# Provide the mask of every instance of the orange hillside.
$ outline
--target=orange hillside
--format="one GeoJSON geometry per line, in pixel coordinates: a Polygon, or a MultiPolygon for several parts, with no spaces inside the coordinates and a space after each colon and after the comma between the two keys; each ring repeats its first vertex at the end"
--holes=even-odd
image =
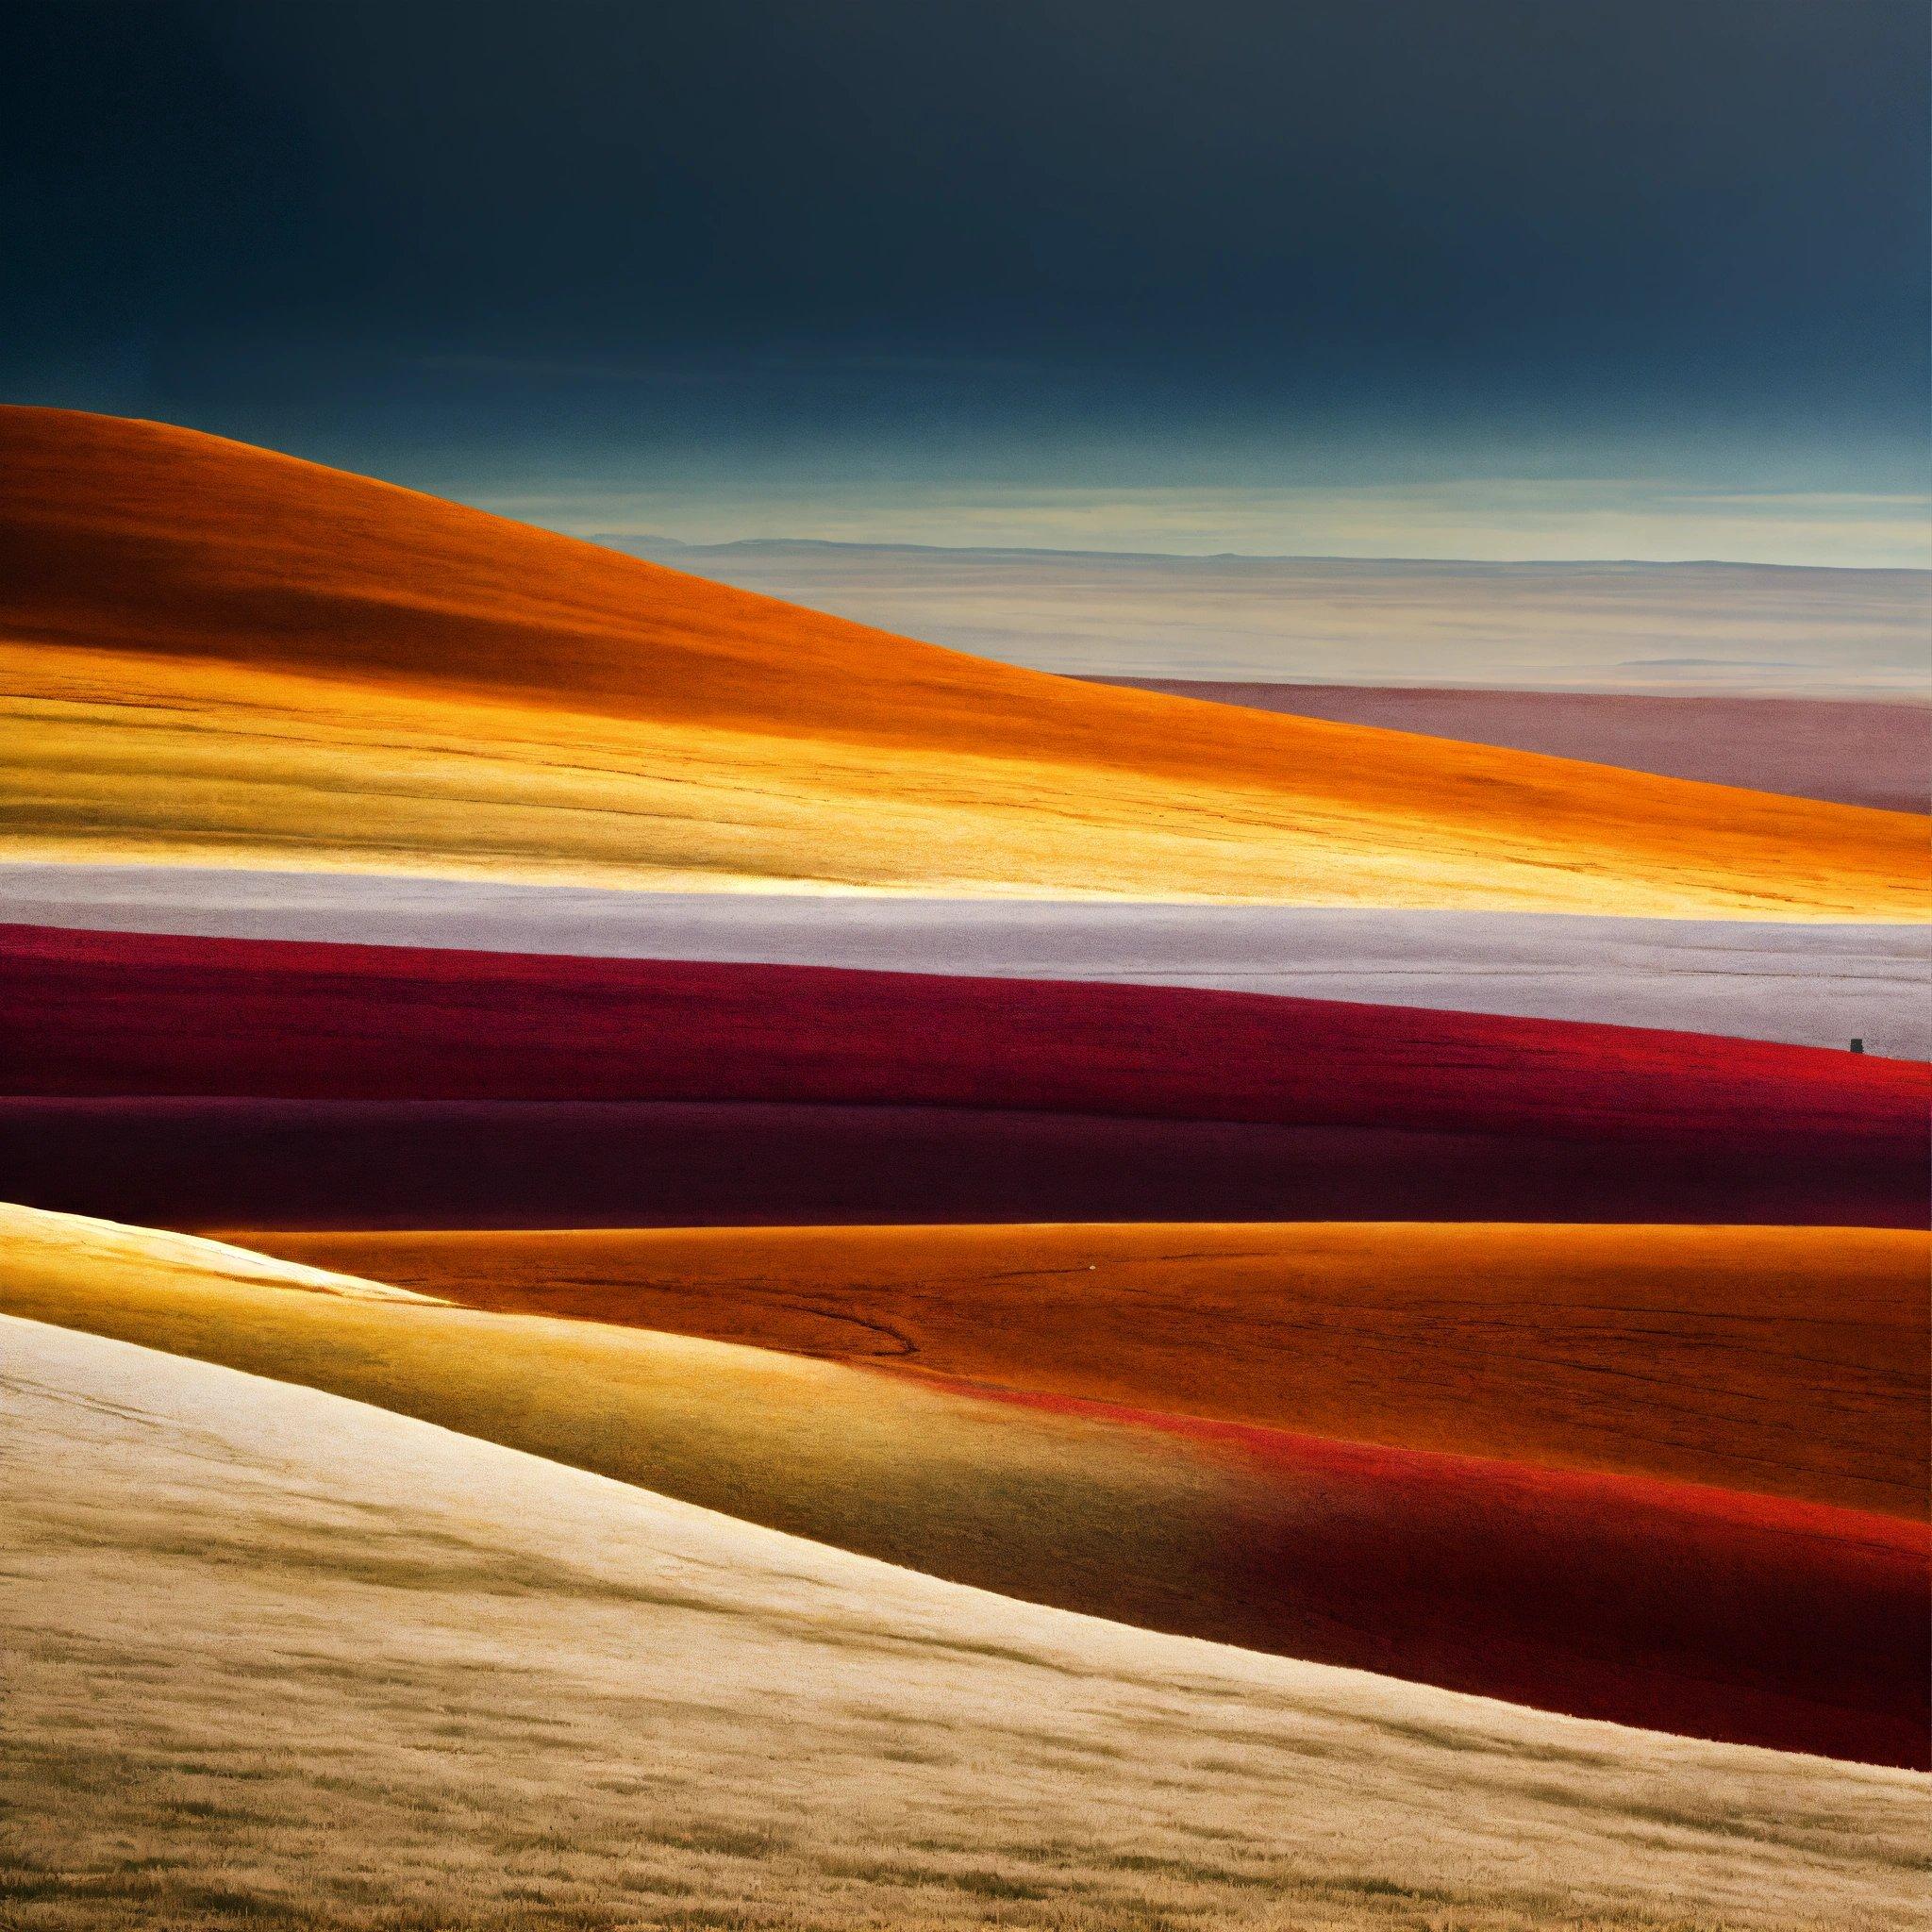
{"type": "Polygon", "coordinates": [[[1290,1224],[304,1233],[244,1230],[221,1236],[246,1247],[484,1307],[627,1324],[1028,1391],[1417,1448],[1651,1474],[1916,1517],[1927,1507],[1927,1238],[1921,1232],[1831,1228],[1378,1224],[1290,1224]]]}
{"type": "Polygon", "coordinates": [[[717,882],[1607,909],[1912,917],[1924,908],[1923,822],[1908,817],[1708,787],[1524,754],[1058,679],[892,637],[390,486],[166,425],[45,410],[0,410],[0,633],[17,720],[36,723],[44,750],[10,817],[17,841],[49,853],[295,857],[384,869],[579,872],[649,885],[717,882]]]}

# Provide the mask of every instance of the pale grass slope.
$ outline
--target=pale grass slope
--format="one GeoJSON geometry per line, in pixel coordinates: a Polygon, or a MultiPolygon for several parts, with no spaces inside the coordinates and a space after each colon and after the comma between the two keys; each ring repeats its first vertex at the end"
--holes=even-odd
{"type": "Polygon", "coordinates": [[[802,1542],[341,1398],[36,1323],[0,1320],[13,1455],[6,1464],[8,1748],[0,1772],[12,1825],[4,1915],[24,1932],[142,1927],[508,1928],[962,1926],[1154,1928],[1918,1927],[1929,1786],[1912,1775],[1656,1737],[1141,1632],[1009,1602],[802,1542]]]}

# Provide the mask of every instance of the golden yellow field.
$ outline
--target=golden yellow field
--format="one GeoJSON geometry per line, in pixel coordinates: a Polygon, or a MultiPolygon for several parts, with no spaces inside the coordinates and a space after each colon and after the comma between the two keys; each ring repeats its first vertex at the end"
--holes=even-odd
{"type": "Polygon", "coordinates": [[[1137,897],[1811,919],[1924,917],[1931,876],[1922,819],[1055,678],[865,629],[400,490],[163,425],[17,409],[0,412],[0,528],[28,563],[0,585],[0,725],[17,744],[0,810],[14,856],[293,864],[652,886],[1137,897]]]}

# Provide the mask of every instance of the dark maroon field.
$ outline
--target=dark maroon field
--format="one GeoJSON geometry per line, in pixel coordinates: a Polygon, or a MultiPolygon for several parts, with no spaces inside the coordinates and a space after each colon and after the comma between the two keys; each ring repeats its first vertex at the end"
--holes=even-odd
{"type": "Polygon", "coordinates": [[[307,1225],[516,1225],[1060,1219],[1510,1219],[1924,1224],[1928,1071],[1916,1063],[1694,1035],[1175,989],[93,933],[0,928],[0,992],[17,1032],[0,1186],[24,1202],[176,1224],[236,1220],[307,1225]]]}

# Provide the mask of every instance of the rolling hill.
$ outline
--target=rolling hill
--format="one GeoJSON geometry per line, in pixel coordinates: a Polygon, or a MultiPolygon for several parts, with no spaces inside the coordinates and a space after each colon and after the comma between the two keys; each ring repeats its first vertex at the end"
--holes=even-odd
{"type": "Polygon", "coordinates": [[[1299,1224],[300,1233],[269,1229],[217,1230],[221,1241],[487,1308],[636,1325],[932,1376],[1404,1447],[1665,1477],[1923,1518],[1928,1504],[1927,1238],[1922,1233],[1842,1228],[1304,1223],[1299,1224]]]}
{"type": "Polygon", "coordinates": [[[349,1396],[791,1533],[1029,1601],[1301,1658],[1354,1666],[1580,1716],[1881,1764],[1925,1765],[1928,1557],[1924,1526],[1890,1516],[1670,1482],[1397,1449],[985,1385],[944,1385],[755,1348],[613,1325],[460,1307],[306,1270],[278,1280],[263,1257],[181,1237],[7,1208],[0,1312],[82,1329],[349,1396]]]}
{"type": "Polygon", "coordinates": [[[1922,917],[1928,872],[1922,824],[1909,816],[1772,797],[1498,750],[1076,683],[911,642],[398,489],[166,425],[18,408],[0,412],[0,670],[24,752],[4,803],[16,855],[270,862],[644,884],[1051,894],[1804,918],[1922,917]]]}
{"type": "Polygon", "coordinates": [[[0,1464],[8,1538],[8,1743],[0,1781],[9,1828],[5,1910],[50,1932],[136,1923],[242,1932],[271,1918],[331,1932],[425,1924],[518,1932],[537,1922],[699,1926],[805,1919],[826,1932],[947,1932],[1046,1914],[1068,1932],[1185,1923],[1265,1932],[1282,1918],[1340,1932],[1396,1932],[1423,1913],[1473,1932],[1659,1932],[1659,1908],[1754,1932],[1907,1932],[1919,1924],[1924,1782],[1896,1773],[1585,1724],[1380,1678],[1161,1636],[986,1595],[746,1524],[338,1396],[28,1322],[0,1319],[14,1454],[0,1464]]]}
{"type": "MultiPolygon", "coordinates": [[[[350,1163],[322,1225],[464,1225],[475,1164],[439,1156],[435,1108],[470,1109],[516,1178],[485,1193],[497,1225],[554,1225],[591,1211],[565,1204],[595,1165],[538,1152],[557,1123],[615,1144],[624,1191],[591,1219],[648,1225],[648,1189],[674,1171],[635,1158],[659,1108],[726,1108],[727,1189],[714,1218],[744,1221],[1329,1218],[1760,1221],[1923,1225],[1929,1074],[1922,1063],[1707,1036],[1168,988],[86,932],[0,925],[0,991],[26,1042],[0,1111],[0,1188],[38,1205],[129,1214],[123,1180],[152,1185],[186,1162],[185,1188],[154,1220],[304,1224],[288,1192],[350,1163]],[[822,1130],[838,1108],[889,1135],[913,1114],[934,1155],[869,1164],[887,1193],[869,1214],[809,1206],[811,1186],[844,1166],[822,1130]],[[1127,1123],[1189,1207],[1095,1211],[1091,1122],[1127,1123]],[[1271,1206],[1194,1182],[1229,1132],[1257,1142],[1251,1187],[1290,1190],[1271,1206]],[[408,1215],[357,1178],[373,1163],[421,1192],[408,1215]],[[275,1135],[274,1108],[293,1105],[296,1128],[323,1138],[307,1157],[275,1135]],[[1068,1144],[1052,1159],[1016,1139],[1044,1118],[1068,1144]],[[168,1144],[128,1162],[124,1135],[168,1144]],[[988,1148],[971,1139],[976,1118],[993,1125],[988,1148]],[[280,1193],[250,1195],[251,1171],[280,1193]],[[197,1166],[219,1191],[196,1195],[197,1166]]],[[[703,1219],[689,1191],[674,1191],[674,1219],[703,1219]]]]}

